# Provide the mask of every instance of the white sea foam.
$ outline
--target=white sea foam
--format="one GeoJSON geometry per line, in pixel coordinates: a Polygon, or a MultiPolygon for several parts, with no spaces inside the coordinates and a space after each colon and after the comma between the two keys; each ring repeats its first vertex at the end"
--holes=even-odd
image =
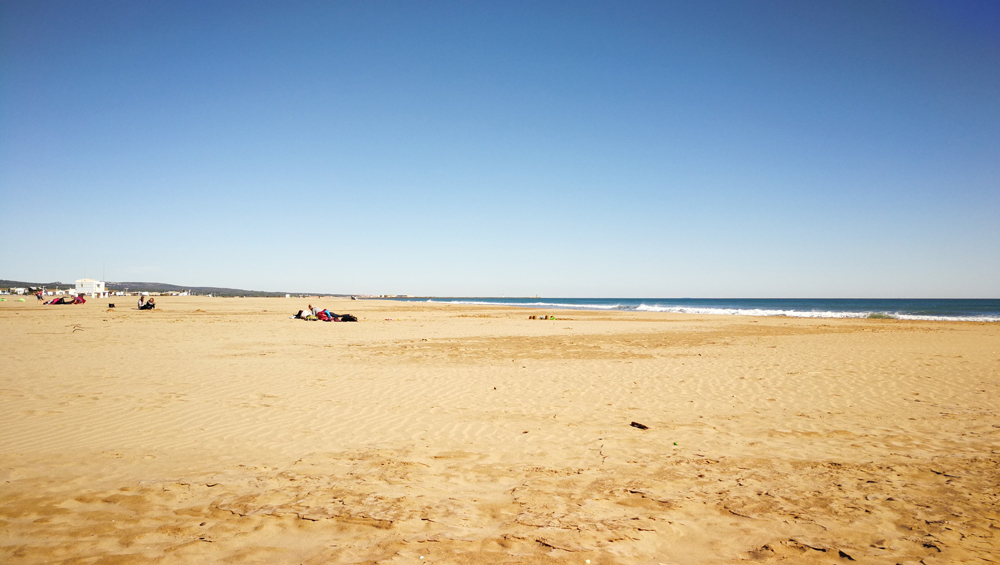
{"type": "Polygon", "coordinates": [[[769,316],[779,316],[809,318],[878,318],[908,320],[937,321],[955,321],[996,322],[1000,321],[1000,316],[940,316],[918,315],[884,312],[814,311],[767,309],[748,309],[726,308],[646,305],[642,304],[635,309],[641,311],[709,315],[769,316]]]}
{"type": "Polygon", "coordinates": [[[871,312],[807,311],[768,309],[750,309],[682,306],[650,306],[643,304],[635,309],[639,311],[679,313],[688,314],[711,315],[769,316],[781,316],[815,318],[867,318],[871,312]]]}
{"type": "Polygon", "coordinates": [[[902,314],[895,314],[894,317],[903,320],[916,320],[939,321],[960,321],[983,322],[1000,322],[1000,316],[929,316],[902,314]]]}
{"type": "Polygon", "coordinates": [[[735,308],[673,305],[669,306],[641,304],[637,306],[619,304],[582,304],[551,302],[527,302],[475,300],[471,299],[457,300],[428,299],[427,302],[470,305],[493,306],[507,306],[533,308],[547,308],[569,310],[631,310],[645,312],[655,312],[706,315],[753,316],[764,317],[780,316],[802,318],[851,318],[855,319],[874,318],[907,320],[942,321],[1000,322],[1000,316],[983,315],[979,316],[942,316],[907,314],[881,311],[817,311],[782,309],[750,308],[735,308]]]}

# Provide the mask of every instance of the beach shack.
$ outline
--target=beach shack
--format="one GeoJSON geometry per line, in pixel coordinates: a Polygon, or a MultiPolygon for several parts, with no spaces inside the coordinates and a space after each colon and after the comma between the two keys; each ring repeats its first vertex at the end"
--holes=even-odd
{"type": "Polygon", "coordinates": [[[94,297],[107,297],[107,293],[104,282],[91,279],[80,279],[75,281],[75,294],[79,295],[84,294],[88,294],[94,297]]]}

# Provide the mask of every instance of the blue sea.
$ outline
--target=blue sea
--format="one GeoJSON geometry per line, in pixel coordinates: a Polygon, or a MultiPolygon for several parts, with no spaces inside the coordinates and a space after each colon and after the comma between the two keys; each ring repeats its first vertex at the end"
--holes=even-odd
{"type": "Polygon", "coordinates": [[[1000,300],[994,299],[706,299],[684,298],[676,299],[650,298],[407,298],[398,300],[477,305],[503,305],[546,309],[607,310],[696,314],[803,317],[810,318],[874,318],[919,320],[1000,322],[1000,300]]]}

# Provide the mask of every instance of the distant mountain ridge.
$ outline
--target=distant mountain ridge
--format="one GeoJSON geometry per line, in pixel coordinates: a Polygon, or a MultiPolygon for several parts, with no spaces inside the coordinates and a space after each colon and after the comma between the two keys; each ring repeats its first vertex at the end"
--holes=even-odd
{"type": "MultiPolygon", "coordinates": [[[[165,283],[149,282],[109,282],[105,284],[109,291],[123,291],[127,289],[130,292],[178,292],[189,291],[195,294],[211,294],[215,296],[258,296],[262,297],[275,296],[284,296],[285,294],[319,296],[350,296],[350,294],[320,293],[282,292],[259,291],[219,287],[193,286],[183,286],[165,283]]],[[[75,283],[54,282],[42,283],[0,279],[0,288],[37,288],[42,287],[51,289],[60,288],[73,288],[75,283]]]]}
{"type": "Polygon", "coordinates": [[[0,288],[4,289],[15,288],[19,288],[38,287],[43,286],[47,288],[64,288],[73,287],[74,283],[51,282],[47,283],[43,283],[19,281],[0,279],[0,288]]]}

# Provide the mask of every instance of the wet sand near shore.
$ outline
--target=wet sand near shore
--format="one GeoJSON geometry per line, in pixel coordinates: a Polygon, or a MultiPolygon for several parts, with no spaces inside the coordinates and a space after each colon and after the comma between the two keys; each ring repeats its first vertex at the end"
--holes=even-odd
{"type": "Polygon", "coordinates": [[[309,301],[278,298],[161,297],[156,311],[138,312],[131,297],[62,306],[0,302],[0,563],[467,563],[590,564],[863,563],[992,563],[1000,551],[1000,324],[700,316],[654,313],[565,311],[366,300],[316,299],[311,303],[358,316],[359,323],[324,323],[288,319],[309,301]],[[545,313],[556,320],[528,320],[545,313]]]}

